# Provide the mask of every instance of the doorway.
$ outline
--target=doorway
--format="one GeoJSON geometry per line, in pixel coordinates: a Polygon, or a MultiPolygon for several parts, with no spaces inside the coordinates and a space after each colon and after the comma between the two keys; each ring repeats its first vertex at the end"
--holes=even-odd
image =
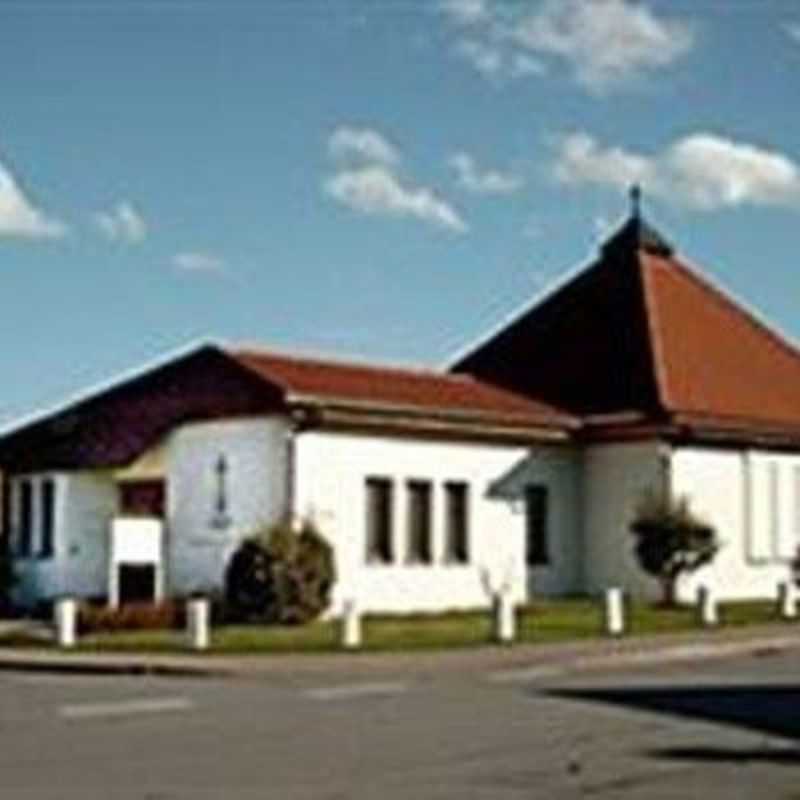
{"type": "Polygon", "coordinates": [[[118,578],[119,582],[119,604],[124,605],[130,603],[151,603],[155,601],[156,578],[156,567],[152,564],[120,564],[118,568],[119,572],[118,578]]]}

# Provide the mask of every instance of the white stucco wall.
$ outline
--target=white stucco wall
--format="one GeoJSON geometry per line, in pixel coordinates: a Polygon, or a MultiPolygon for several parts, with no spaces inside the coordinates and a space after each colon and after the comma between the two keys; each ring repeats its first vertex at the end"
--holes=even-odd
{"type": "Polygon", "coordinates": [[[517,499],[524,497],[525,486],[533,484],[546,486],[548,490],[548,565],[527,568],[527,596],[530,601],[541,596],[557,596],[581,593],[583,586],[582,499],[582,458],[578,451],[569,448],[541,446],[531,449],[526,457],[504,481],[506,492],[517,499]]]}
{"type": "Polygon", "coordinates": [[[16,547],[19,518],[19,495],[16,487],[23,478],[31,480],[33,485],[32,544],[32,558],[15,558],[15,567],[19,582],[15,592],[15,600],[24,606],[30,606],[41,600],[50,600],[60,595],[69,594],[85,597],[105,596],[107,588],[108,531],[117,503],[116,488],[109,474],[101,472],[75,472],[71,473],[51,473],[16,477],[11,481],[12,491],[12,548],[16,547]],[[54,480],[55,492],[53,543],[53,555],[48,558],[39,558],[41,526],[41,483],[45,478],[54,480]]]}
{"type": "Polygon", "coordinates": [[[686,602],[694,599],[699,584],[708,584],[721,599],[775,598],[778,583],[789,578],[789,563],[800,541],[800,456],[760,451],[738,451],[703,448],[680,448],[674,452],[672,460],[672,489],[674,494],[687,497],[693,510],[708,520],[716,529],[722,545],[712,564],[683,579],[679,586],[679,597],[686,602]]]}
{"type": "MultiPolygon", "coordinates": [[[[364,610],[396,613],[482,607],[490,603],[490,591],[507,579],[518,602],[527,598],[527,576],[524,561],[525,514],[518,492],[527,480],[542,480],[552,485],[551,495],[562,498],[562,480],[572,487],[576,478],[567,456],[559,457],[544,451],[532,459],[527,448],[429,441],[359,435],[311,432],[296,437],[296,513],[312,517],[335,548],[338,575],[331,612],[338,613],[344,600],[355,597],[364,610]],[[365,482],[368,477],[390,478],[394,484],[393,530],[395,561],[391,566],[366,562],[366,501],[365,482]],[[432,565],[406,565],[407,480],[429,480],[433,486],[432,565]],[[444,562],[445,516],[444,484],[450,480],[469,484],[469,564],[455,565],[444,562]]],[[[575,576],[566,556],[573,545],[557,543],[560,536],[575,540],[574,517],[566,509],[570,500],[556,501],[555,525],[551,530],[553,565],[536,576],[543,591],[567,590],[575,576]]]]}
{"type": "Polygon", "coordinates": [[[644,492],[665,490],[667,484],[669,449],[657,441],[595,445],[587,448],[584,454],[584,499],[583,520],[585,565],[584,576],[584,589],[590,593],[597,593],[608,587],[617,586],[636,596],[652,598],[658,596],[659,586],[643,572],[636,561],[633,549],[634,541],[629,529],[637,505],[644,492]]]}
{"type": "Polygon", "coordinates": [[[227,562],[240,541],[261,526],[276,522],[287,510],[286,488],[287,484],[286,464],[288,425],[284,418],[274,417],[198,423],[182,426],[171,435],[167,451],[167,561],[168,591],[181,594],[221,587],[227,562]],[[226,480],[227,520],[216,515],[217,477],[215,466],[220,456],[224,456],[227,467],[226,480]]]}

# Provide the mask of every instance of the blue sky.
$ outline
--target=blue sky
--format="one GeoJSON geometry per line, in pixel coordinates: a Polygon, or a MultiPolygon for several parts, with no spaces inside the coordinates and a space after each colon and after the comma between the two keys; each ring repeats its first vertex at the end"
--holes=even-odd
{"type": "Polygon", "coordinates": [[[647,214],[690,258],[794,337],[800,339],[800,137],[800,6],[793,0],[536,0],[524,3],[499,0],[275,0],[271,2],[71,2],[0,2],[0,315],[4,336],[0,420],[25,414],[199,338],[257,342],[283,349],[438,366],[595,252],[597,241],[626,211],[625,187],[636,180],[645,184],[647,214]]]}

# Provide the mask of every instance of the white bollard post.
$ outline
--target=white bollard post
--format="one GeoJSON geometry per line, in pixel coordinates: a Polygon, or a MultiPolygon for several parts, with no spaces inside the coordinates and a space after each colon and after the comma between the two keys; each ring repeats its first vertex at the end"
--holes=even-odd
{"type": "Polygon", "coordinates": [[[497,642],[503,644],[511,644],[514,640],[516,636],[516,621],[515,610],[511,592],[507,589],[502,589],[495,594],[494,605],[494,635],[497,642]]]}
{"type": "Polygon", "coordinates": [[[624,601],[623,593],[621,589],[616,587],[606,589],[604,596],[604,611],[605,631],[608,635],[619,636],[625,632],[625,624],[624,601]]]}
{"type": "Polygon", "coordinates": [[[719,621],[718,614],[717,603],[713,593],[710,587],[702,585],[697,589],[697,607],[699,619],[703,626],[710,627],[717,625],[719,621]]]}
{"type": "Polygon", "coordinates": [[[187,629],[190,647],[195,650],[206,650],[210,645],[210,604],[208,598],[195,598],[188,601],[187,606],[187,629]]]}
{"type": "Polygon", "coordinates": [[[55,609],[56,637],[58,646],[64,648],[71,648],[75,646],[77,641],[76,633],[77,621],[77,601],[73,598],[65,597],[60,599],[56,602],[55,609]]]}
{"type": "Polygon", "coordinates": [[[797,615],[797,589],[792,581],[780,582],[778,587],[779,611],[781,618],[786,619],[794,619],[797,615]]]}
{"type": "Polygon", "coordinates": [[[351,650],[359,649],[362,644],[362,634],[361,615],[359,611],[357,603],[354,599],[349,599],[344,604],[342,618],[341,638],[341,643],[344,649],[351,650]]]}

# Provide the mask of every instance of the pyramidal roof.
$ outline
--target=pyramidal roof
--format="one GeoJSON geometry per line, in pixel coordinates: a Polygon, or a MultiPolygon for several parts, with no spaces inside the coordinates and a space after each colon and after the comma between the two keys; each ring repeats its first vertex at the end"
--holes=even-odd
{"type": "Polygon", "coordinates": [[[637,211],[601,248],[600,257],[583,272],[456,363],[453,369],[543,400],[584,418],[589,425],[602,419],[636,420],[700,430],[735,431],[742,435],[770,433],[800,439],[800,351],[676,255],[671,244],[643,220],[637,211]]]}

